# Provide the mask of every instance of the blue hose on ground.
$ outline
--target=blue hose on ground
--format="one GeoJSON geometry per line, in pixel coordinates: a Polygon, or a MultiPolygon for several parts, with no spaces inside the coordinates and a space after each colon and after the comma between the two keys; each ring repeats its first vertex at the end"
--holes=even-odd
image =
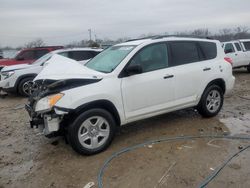
{"type": "Polygon", "coordinates": [[[209,182],[211,182],[219,173],[232,159],[242,152],[249,148],[250,148],[250,145],[246,147],[237,152],[227,159],[220,167],[215,170],[215,172],[210,175],[200,184],[199,188],[203,188],[207,186],[209,182]]]}
{"type": "MultiPolygon", "coordinates": [[[[171,142],[185,140],[202,139],[206,138],[215,139],[215,138],[220,139],[242,140],[249,140],[250,142],[250,137],[240,136],[233,136],[213,135],[201,135],[199,136],[186,136],[170,137],[153,140],[147,141],[143,143],[139,144],[129,147],[123,149],[111,155],[104,163],[100,169],[98,173],[98,188],[103,188],[103,179],[104,171],[112,160],[117,157],[123,154],[134,150],[138,148],[143,147],[146,145],[164,142],[171,142]]],[[[220,168],[219,168],[202,182],[199,187],[202,188],[204,187],[216,177],[219,173],[235,156],[249,148],[250,148],[250,145],[249,145],[236,153],[229,158],[222,164],[220,168]]]]}

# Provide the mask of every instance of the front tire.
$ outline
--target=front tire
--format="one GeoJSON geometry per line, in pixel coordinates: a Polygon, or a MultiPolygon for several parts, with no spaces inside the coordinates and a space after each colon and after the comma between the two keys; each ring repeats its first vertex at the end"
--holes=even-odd
{"type": "Polygon", "coordinates": [[[198,105],[197,111],[204,117],[213,117],[217,115],[220,111],[223,105],[224,98],[222,88],[216,85],[212,85],[208,87],[207,87],[204,92],[198,105]]]}
{"type": "Polygon", "coordinates": [[[93,109],[86,111],[79,115],[75,120],[69,127],[68,131],[68,135],[69,141],[73,149],[78,153],[82,155],[91,155],[99,153],[107,148],[111,143],[115,135],[116,124],[112,115],[107,111],[103,109],[93,109]]]}

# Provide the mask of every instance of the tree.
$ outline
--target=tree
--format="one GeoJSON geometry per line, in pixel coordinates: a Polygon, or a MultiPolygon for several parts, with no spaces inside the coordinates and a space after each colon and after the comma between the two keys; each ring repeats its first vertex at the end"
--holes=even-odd
{"type": "Polygon", "coordinates": [[[193,31],[192,30],[191,35],[202,37],[208,37],[210,34],[211,36],[211,34],[208,29],[197,29],[193,31]]]}
{"type": "Polygon", "coordinates": [[[36,39],[36,40],[29,42],[23,46],[26,48],[40,47],[45,45],[44,41],[41,39],[36,39]]]}

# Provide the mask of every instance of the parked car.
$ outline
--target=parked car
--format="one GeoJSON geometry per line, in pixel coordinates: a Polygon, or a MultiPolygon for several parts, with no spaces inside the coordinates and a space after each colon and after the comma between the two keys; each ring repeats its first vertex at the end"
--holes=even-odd
{"type": "Polygon", "coordinates": [[[58,54],[75,60],[80,62],[82,64],[86,63],[87,61],[95,56],[102,51],[101,49],[83,48],[73,48],[71,49],[62,49],[53,51],[43,56],[31,64],[25,64],[9,66],[3,68],[0,73],[0,89],[1,89],[6,92],[17,93],[18,93],[23,96],[28,96],[37,89],[37,85],[32,81],[36,77],[46,64],[46,63],[54,54],[58,54]]]}
{"type": "Polygon", "coordinates": [[[15,65],[22,64],[29,64],[33,62],[41,57],[46,54],[54,50],[61,49],[64,47],[62,46],[47,46],[43,47],[29,48],[21,50],[15,57],[14,59],[4,59],[0,60],[0,70],[5,66],[15,65]]]}
{"type": "Polygon", "coordinates": [[[83,67],[76,63],[66,61],[63,57],[56,57],[51,59],[51,63],[35,78],[35,82],[43,82],[43,86],[32,97],[26,107],[32,120],[31,127],[37,126],[42,128],[44,134],[49,137],[61,134],[65,134],[74,150],[81,154],[91,155],[105,150],[110,144],[114,137],[117,127],[136,121],[173,111],[193,107],[204,117],[212,117],[218,114],[222,107],[224,94],[229,93],[234,85],[235,79],[232,73],[231,61],[226,57],[219,41],[202,39],[174,37],[159,37],[150,39],[132,41],[115,45],[107,49],[91,60],[83,67]]]}
{"type": "Polygon", "coordinates": [[[224,50],[228,57],[232,59],[233,63],[233,68],[239,68],[243,67],[247,68],[248,72],[250,72],[250,39],[241,39],[243,40],[231,41],[223,43],[223,46],[224,50]]]}

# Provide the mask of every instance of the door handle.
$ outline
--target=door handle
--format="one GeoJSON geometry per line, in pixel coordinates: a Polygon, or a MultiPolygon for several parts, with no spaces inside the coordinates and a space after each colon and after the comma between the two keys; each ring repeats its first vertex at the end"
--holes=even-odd
{"type": "Polygon", "coordinates": [[[208,67],[206,68],[204,68],[203,71],[208,71],[212,69],[208,67]]]}
{"type": "Polygon", "coordinates": [[[167,75],[163,77],[164,79],[173,78],[175,76],[173,75],[167,75]]]}
{"type": "Polygon", "coordinates": [[[236,57],[238,54],[235,54],[236,57]]]}

